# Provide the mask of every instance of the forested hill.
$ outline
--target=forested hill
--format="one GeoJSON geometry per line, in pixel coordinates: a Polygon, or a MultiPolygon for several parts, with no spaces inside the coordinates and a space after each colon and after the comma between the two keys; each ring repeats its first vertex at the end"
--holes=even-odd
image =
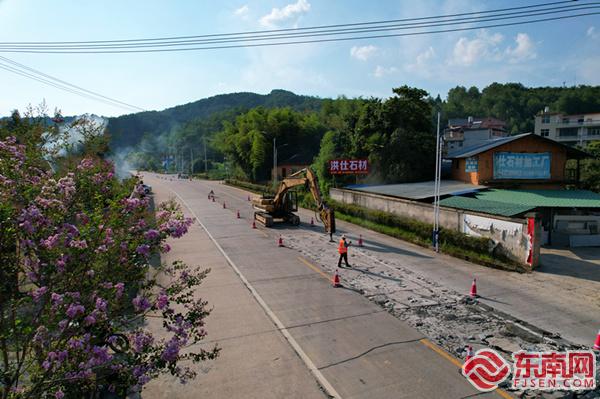
{"type": "Polygon", "coordinates": [[[146,134],[156,137],[190,121],[208,117],[212,114],[227,111],[237,110],[241,113],[257,106],[262,106],[267,108],[282,107],[289,107],[299,111],[310,110],[314,111],[320,109],[322,100],[316,97],[297,95],[291,92],[283,90],[272,90],[269,94],[265,95],[247,92],[224,94],[211,97],[190,103],[173,107],[160,111],[149,111],[109,118],[108,129],[111,135],[111,146],[115,148],[133,146],[139,143],[142,137],[146,134]]]}

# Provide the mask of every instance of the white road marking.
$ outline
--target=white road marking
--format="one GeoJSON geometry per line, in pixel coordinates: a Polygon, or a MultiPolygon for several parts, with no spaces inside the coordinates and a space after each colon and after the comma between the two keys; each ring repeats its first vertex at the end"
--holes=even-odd
{"type": "Polygon", "coordinates": [[[341,399],[341,396],[333,387],[303,350],[287,329],[245,277],[204,225],[184,199],[176,192],[169,188],[172,193],[176,195],[187,208],[225,258],[232,268],[252,294],[268,316],[287,340],[311,372],[330,396],[341,399]]]}

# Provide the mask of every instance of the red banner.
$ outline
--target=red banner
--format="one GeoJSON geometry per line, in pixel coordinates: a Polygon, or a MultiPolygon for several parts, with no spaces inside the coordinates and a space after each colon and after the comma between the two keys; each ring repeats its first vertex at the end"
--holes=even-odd
{"type": "Polygon", "coordinates": [[[369,174],[369,165],[367,159],[359,159],[355,160],[345,159],[340,159],[336,160],[329,160],[329,170],[330,174],[369,174]]]}

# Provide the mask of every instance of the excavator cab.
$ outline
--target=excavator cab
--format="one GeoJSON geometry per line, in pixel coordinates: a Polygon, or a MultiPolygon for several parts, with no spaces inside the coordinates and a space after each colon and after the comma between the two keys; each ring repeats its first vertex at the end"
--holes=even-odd
{"type": "Polygon", "coordinates": [[[281,221],[290,223],[296,226],[300,224],[300,217],[295,213],[298,209],[298,194],[293,188],[300,186],[304,186],[309,189],[317,206],[317,210],[318,218],[322,221],[327,232],[330,233],[335,233],[335,219],[333,210],[324,203],[319,189],[316,176],[310,168],[305,168],[287,177],[281,182],[275,195],[273,196],[263,196],[252,201],[256,211],[254,215],[255,220],[267,227],[271,227],[275,221],[281,221]]]}

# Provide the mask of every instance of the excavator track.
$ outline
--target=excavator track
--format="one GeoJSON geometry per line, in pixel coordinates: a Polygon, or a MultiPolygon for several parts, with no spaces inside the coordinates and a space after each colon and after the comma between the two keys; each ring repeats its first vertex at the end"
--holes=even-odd
{"type": "Polygon", "coordinates": [[[259,223],[265,226],[266,227],[271,227],[273,224],[273,217],[267,213],[265,212],[255,212],[254,215],[254,219],[259,223]]]}

